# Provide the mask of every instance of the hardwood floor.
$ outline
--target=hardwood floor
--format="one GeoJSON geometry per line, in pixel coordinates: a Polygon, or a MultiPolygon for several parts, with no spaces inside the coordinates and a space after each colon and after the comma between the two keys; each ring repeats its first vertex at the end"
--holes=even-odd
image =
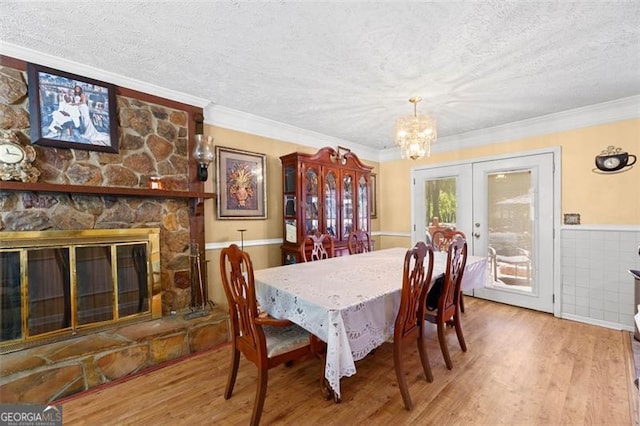
{"type": "MultiPolygon", "coordinates": [[[[411,413],[405,410],[394,373],[392,345],[386,344],[357,364],[358,374],[342,380],[342,403],[338,404],[322,399],[319,386],[320,362],[314,359],[271,370],[261,424],[313,425],[366,424],[370,425],[441,424],[584,424],[637,425],[638,393],[631,385],[635,377],[629,332],[617,331],[556,318],[550,315],[468,297],[462,324],[469,352],[461,352],[453,329],[449,329],[447,337],[454,367],[447,371],[437,340],[435,326],[427,326],[428,352],[434,376],[434,383],[427,383],[420,367],[417,348],[413,348],[405,357],[409,388],[415,407],[411,413]]],[[[242,359],[233,396],[228,401],[223,398],[231,347],[225,346],[120,383],[68,399],[63,404],[64,425],[206,425],[249,424],[256,388],[256,367],[242,359]]]]}

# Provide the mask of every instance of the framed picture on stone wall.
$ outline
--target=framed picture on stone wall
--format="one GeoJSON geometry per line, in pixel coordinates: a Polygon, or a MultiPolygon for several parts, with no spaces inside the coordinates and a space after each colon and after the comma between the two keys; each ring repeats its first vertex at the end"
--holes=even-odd
{"type": "Polygon", "coordinates": [[[266,196],[267,192],[266,183],[266,155],[252,152],[216,146],[217,172],[217,192],[218,196],[217,211],[218,219],[267,219],[267,209],[266,196]]]}
{"type": "Polygon", "coordinates": [[[116,111],[116,89],[114,85],[29,63],[27,67],[29,94],[31,138],[33,144],[63,148],[90,150],[118,153],[118,131],[116,111]]]}

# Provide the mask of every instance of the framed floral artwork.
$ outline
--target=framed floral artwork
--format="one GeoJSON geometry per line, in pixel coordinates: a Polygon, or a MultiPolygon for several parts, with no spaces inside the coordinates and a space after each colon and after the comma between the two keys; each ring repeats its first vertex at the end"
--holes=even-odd
{"type": "Polygon", "coordinates": [[[267,219],[267,203],[266,198],[267,194],[266,179],[266,155],[257,153],[224,147],[216,146],[217,172],[217,192],[218,196],[217,211],[218,219],[267,219]]]}
{"type": "Polygon", "coordinates": [[[114,85],[29,63],[27,68],[29,92],[31,140],[33,144],[55,147],[98,151],[118,153],[118,133],[116,109],[116,89],[114,85]]]}

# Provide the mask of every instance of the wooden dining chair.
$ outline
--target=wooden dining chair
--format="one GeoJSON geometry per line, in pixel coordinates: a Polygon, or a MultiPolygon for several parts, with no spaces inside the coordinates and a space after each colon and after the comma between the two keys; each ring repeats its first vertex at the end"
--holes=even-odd
{"type": "Polygon", "coordinates": [[[458,340],[463,352],[467,352],[467,348],[464,338],[461,325],[460,310],[460,300],[461,292],[460,288],[467,257],[467,243],[461,236],[457,236],[450,245],[448,251],[446,268],[442,287],[442,291],[438,300],[437,309],[435,310],[425,309],[425,319],[430,322],[436,324],[439,343],[448,369],[452,369],[452,364],[448,348],[445,337],[446,325],[447,322],[452,322],[455,328],[458,340]]]}
{"type": "Polygon", "coordinates": [[[310,334],[300,327],[287,320],[278,320],[259,313],[256,299],[253,268],[249,255],[233,244],[222,250],[220,258],[220,267],[223,286],[229,307],[231,343],[232,353],[229,374],[224,396],[225,400],[231,397],[237,375],[241,353],[258,368],[258,385],[250,425],[259,425],[267,390],[268,370],[274,367],[312,354],[310,334]]]}
{"type": "Polygon", "coordinates": [[[466,235],[461,230],[452,229],[446,228],[448,229],[441,229],[434,231],[431,235],[431,242],[435,251],[447,252],[449,247],[455,238],[459,236],[466,240],[466,235]]]}
{"type": "Polygon", "coordinates": [[[413,406],[406,380],[406,376],[402,359],[406,346],[412,342],[417,342],[422,367],[428,382],[433,382],[433,377],[426,350],[423,329],[424,325],[426,292],[431,281],[433,269],[433,249],[422,242],[418,242],[413,248],[407,251],[404,261],[402,291],[399,309],[394,328],[394,365],[399,386],[406,410],[412,410],[413,406]],[[428,265],[424,265],[427,258],[428,265]]]}
{"type": "Polygon", "coordinates": [[[299,250],[300,256],[303,262],[315,261],[334,257],[334,243],[332,235],[317,233],[315,234],[308,234],[300,245],[299,250]]]}
{"type": "Polygon", "coordinates": [[[357,230],[349,233],[347,239],[347,244],[348,250],[350,255],[358,254],[372,251],[373,249],[371,240],[370,235],[367,231],[361,230],[357,230]]]}
{"type": "MultiPolygon", "coordinates": [[[[466,235],[461,231],[454,229],[449,228],[445,229],[441,229],[434,231],[431,235],[431,239],[433,247],[437,251],[444,252],[448,251],[449,247],[456,237],[461,236],[466,242],[466,235]]],[[[463,295],[461,293],[460,298],[460,305],[461,313],[465,311],[463,295]]]]}

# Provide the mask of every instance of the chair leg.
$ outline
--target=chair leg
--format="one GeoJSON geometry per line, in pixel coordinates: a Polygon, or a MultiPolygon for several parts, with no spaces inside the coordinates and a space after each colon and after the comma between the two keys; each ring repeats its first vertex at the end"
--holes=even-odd
{"type": "Polygon", "coordinates": [[[425,345],[423,333],[421,329],[419,334],[417,343],[421,361],[424,373],[428,382],[433,382],[433,376],[425,345]]]}
{"type": "Polygon", "coordinates": [[[457,337],[460,344],[460,346],[463,352],[466,352],[467,350],[466,342],[465,341],[462,330],[460,318],[460,314],[458,313],[457,312],[454,316],[454,323],[457,337]]]}
{"type": "Polygon", "coordinates": [[[258,385],[256,393],[255,401],[250,425],[254,426],[258,426],[259,425],[265,399],[268,379],[268,368],[264,368],[259,370],[258,375],[258,385]]]}
{"type": "Polygon", "coordinates": [[[463,294],[461,291],[460,293],[459,299],[460,303],[460,309],[463,314],[465,312],[464,299],[463,294]]]}
{"type": "Polygon", "coordinates": [[[231,367],[229,371],[228,380],[224,396],[225,399],[229,399],[231,397],[233,389],[236,379],[239,366],[240,353],[233,345],[232,349],[231,360],[231,367]]]}
{"type": "Polygon", "coordinates": [[[404,370],[404,366],[402,362],[402,343],[398,341],[394,341],[394,363],[397,380],[406,409],[410,411],[413,409],[412,401],[409,393],[404,370]]]}
{"type": "Polygon", "coordinates": [[[452,362],[449,353],[446,341],[445,334],[445,322],[438,322],[437,327],[438,337],[445,363],[448,369],[452,370],[452,362]]]}

